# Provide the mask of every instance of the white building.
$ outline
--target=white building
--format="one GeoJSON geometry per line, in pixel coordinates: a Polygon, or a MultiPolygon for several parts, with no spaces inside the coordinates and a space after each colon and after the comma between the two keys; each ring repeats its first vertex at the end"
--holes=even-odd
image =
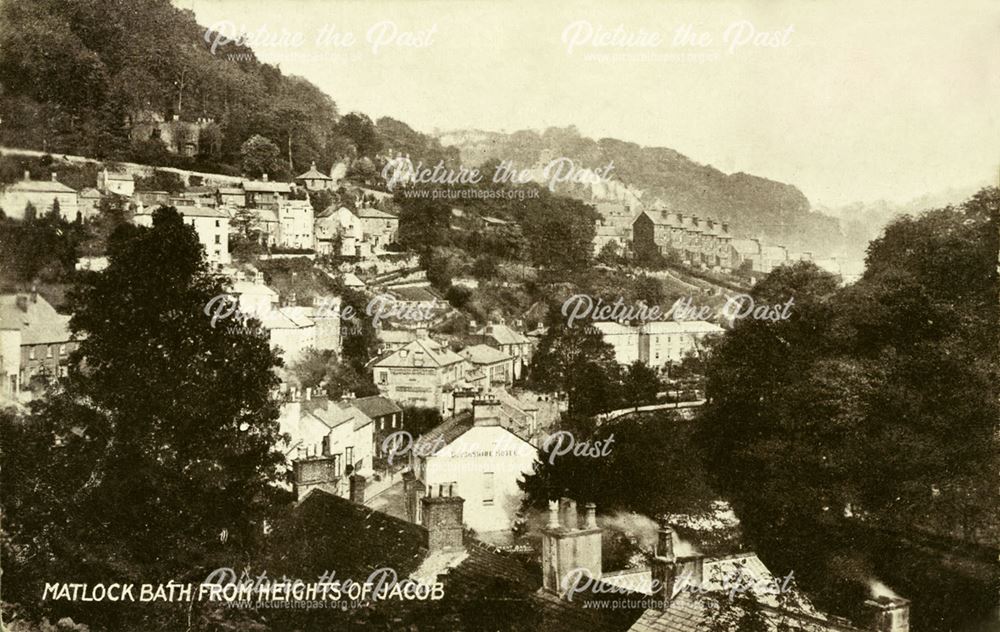
{"type": "Polygon", "coordinates": [[[79,210],[77,191],[57,181],[56,174],[52,172],[50,180],[31,180],[30,172],[25,171],[23,180],[13,183],[0,190],[0,207],[8,218],[21,220],[25,218],[26,207],[29,203],[35,209],[36,217],[51,213],[54,207],[58,205],[60,216],[67,221],[75,221],[79,210]]]}
{"type": "Polygon", "coordinates": [[[290,437],[289,443],[282,448],[289,460],[298,462],[300,466],[319,465],[313,469],[322,472],[321,480],[314,481],[316,485],[342,497],[347,497],[349,493],[348,476],[356,473],[369,477],[373,471],[373,461],[375,445],[375,425],[372,419],[349,401],[333,402],[326,398],[312,398],[308,388],[305,393],[297,395],[282,405],[279,421],[280,431],[290,437]]]}
{"type": "MultiPolygon", "coordinates": [[[[230,264],[229,243],[229,217],[225,212],[209,207],[191,206],[177,206],[176,210],[182,216],[184,223],[193,227],[205,251],[207,261],[215,267],[230,264]]],[[[133,218],[134,223],[141,226],[152,227],[153,219],[153,209],[140,207],[136,212],[133,218]]]]}
{"type": "Polygon", "coordinates": [[[110,172],[105,168],[97,175],[97,189],[106,194],[117,194],[127,197],[131,197],[135,191],[135,183],[132,174],[128,173],[122,173],[110,172]]]}
{"type": "Polygon", "coordinates": [[[588,325],[601,335],[604,341],[612,346],[618,363],[624,365],[629,365],[640,359],[639,354],[639,333],[637,328],[616,322],[595,322],[588,325]]]}
{"type": "Polygon", "coordinates": [[[465,499],[464,521],[466,525],[478,533],[510,531],[524,496],[516,482],[532,471],[537,452],[537,448],[501,425],[500,404],[495,400],[476,400],[473,405],[472,420],[466,416],[455,418],[426,434],[422,439],[429,445],[443,445],[431,455],[415,457],[413,464],[415,475],[429,488],[452,487],[453,493],[465,499]]]}
{"type": "Polygon", "coordinates": [[[697,352],[705,349],[704,341],[706,337],[724,333],[724,328],[706,321],[683,320],[673,321],[651,321],[641,326],[639,336],[639,360],[651,367],[658,368],[669,362],[679,362],[690,352],[697,352]]]}
{"type": "Polygon", "coordinates": [[[260,317],[262,325],[269,333],[271,347],[280,349],[279,354],[287,366],[295,363],[308,348],[316,348],[317,338],[317,329],[315,321],[311,319],[309,315],[313,308],[291,306],[273,308],[260,317]]]}
{"type": "Polygon", "coordinates": [[[305,249],[310,250],[315,248],[314,227],[314,213],[309,200],[284,200],[279,202],[277,211],[279,223],[277,245],[283,248],[305,249]]]}

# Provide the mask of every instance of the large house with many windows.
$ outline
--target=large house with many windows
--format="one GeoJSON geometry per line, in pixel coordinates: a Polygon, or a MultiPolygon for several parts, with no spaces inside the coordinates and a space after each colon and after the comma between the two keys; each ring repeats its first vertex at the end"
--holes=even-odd
{"type": "Polygon", "coordinates": [[[382,395],[394,401],[409,405],[439,409],[445,415],[452,404],[451,392],[465,379],[466,363],[462,357],[444,345],[430,338],[425,329],[420,329],[415,340],[375,361],[373,365],[374,382],[382,395]]]}

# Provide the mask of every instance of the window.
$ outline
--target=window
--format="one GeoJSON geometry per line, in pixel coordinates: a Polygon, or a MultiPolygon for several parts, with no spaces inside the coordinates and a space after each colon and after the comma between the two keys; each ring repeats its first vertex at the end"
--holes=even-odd
{"type": "Polygon", "coordinates": [[[29,348],[29,359],[34,360],[36,357],[36,351],[34,346],[30,347],[29,348]]]}
{"type": "Polygon", "coordinates": [[[380,372],[379,373],[379,379],[378,383],[381,385],[387,385],[388,383],[388,372],[386,371],[382,371],[380,372]]]}
{"type": "Polygon", "coordinates": [[[46,356],[47,358],[51,358],[53,357],[53,353],[54,345],[48,345],[46,349],[46,356]]]}
{"type": "Polygon", "coordinates": [[[385,430],[386,428],[386,420],[383,418],[381,421],[381,430],[385,430]]]}
{"type": "Polygon", "coordinates": [[[215,234],[215,244],[221,244],[221,235],[217,234],[216,236],[215,234]]]}
{"type": "Polygon", "coordinates": [[[323,437],[321,449],[322,456],[329,456],[331,451],[331,437],[328,435],[323,437]]]}
{"type": "Polygon", "coordinates": [[[353,464],[353,457],[354,455],[353,450],[353,446],[345,447],[345,461],[348,465],[353,464]]]}
{"type": "Polygon", "coordinates": [[[392,428],[396,428],[397,426],[397,416],[398,415],[394,414],[392,416],[392,428]]]}
{"type": "Polygon", "coordinates": [[[217,220],[215,222],[215,227],[220,227],[220,222],[221,221],[217,220]]]}
{"type": "Polygon", "coordinates": [[[494,499],[494,473],[490,472],[486,472],[483,476],[483,505],[493,505],[494,499]]]}
{"type": "Polygon", "coordinates": [[[59,344],[59,348],[58,352],[60,356],[65,355],[66,351],[66,345],[62,344],[60,346],[59,344]]]}
{"type": "Polygon", "coordinates": [[[343,465],[342,462],[342,454],[339,453],[333,456],[334,462],[333,466],[334,468],[334,476],[339,478],[342,474],[343,465]]]}

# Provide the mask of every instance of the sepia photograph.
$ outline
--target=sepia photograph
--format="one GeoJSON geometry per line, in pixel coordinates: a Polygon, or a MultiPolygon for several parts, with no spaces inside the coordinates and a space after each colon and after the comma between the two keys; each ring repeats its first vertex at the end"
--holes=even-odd
{"type": "Polygon", "coordinates": [[[17,632],[1000,632],[1000,0],[0,0],[0,630],[17,632]]]}

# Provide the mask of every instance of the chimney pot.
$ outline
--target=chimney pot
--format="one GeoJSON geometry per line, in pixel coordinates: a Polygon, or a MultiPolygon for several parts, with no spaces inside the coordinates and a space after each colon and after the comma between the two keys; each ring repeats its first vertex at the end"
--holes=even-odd
{"type": "Polygon", "coordinates": [[[585,521],[584,528],[589,529],[593,529],[597,528],[596,515],[596,504],[591,502],[585,505],[585,521]]]}
{"type": "Polygon", "coordinates": [[[263,173],[262,176],[262,181],[267,182],[268,180],[268,175],[267,173],[263,173]]]}
{"type": "Polygon", "coordinates": [[[560,526],[559,517],[559,502],[554,500],[549,501],[547,528],[557,528],[560,526]]]}
{"type": "Polygon", "coordinates": [[[54,172],[52,172],[51,175],[51,180],[54,182],[58,181],[57,180],[57,174],[54,172]]]}
{"type": "Polygon", "coordinates": [[[24,180],[31,180],[31,175],[29,170],[25,170],[24,173],[24,180]]]}

